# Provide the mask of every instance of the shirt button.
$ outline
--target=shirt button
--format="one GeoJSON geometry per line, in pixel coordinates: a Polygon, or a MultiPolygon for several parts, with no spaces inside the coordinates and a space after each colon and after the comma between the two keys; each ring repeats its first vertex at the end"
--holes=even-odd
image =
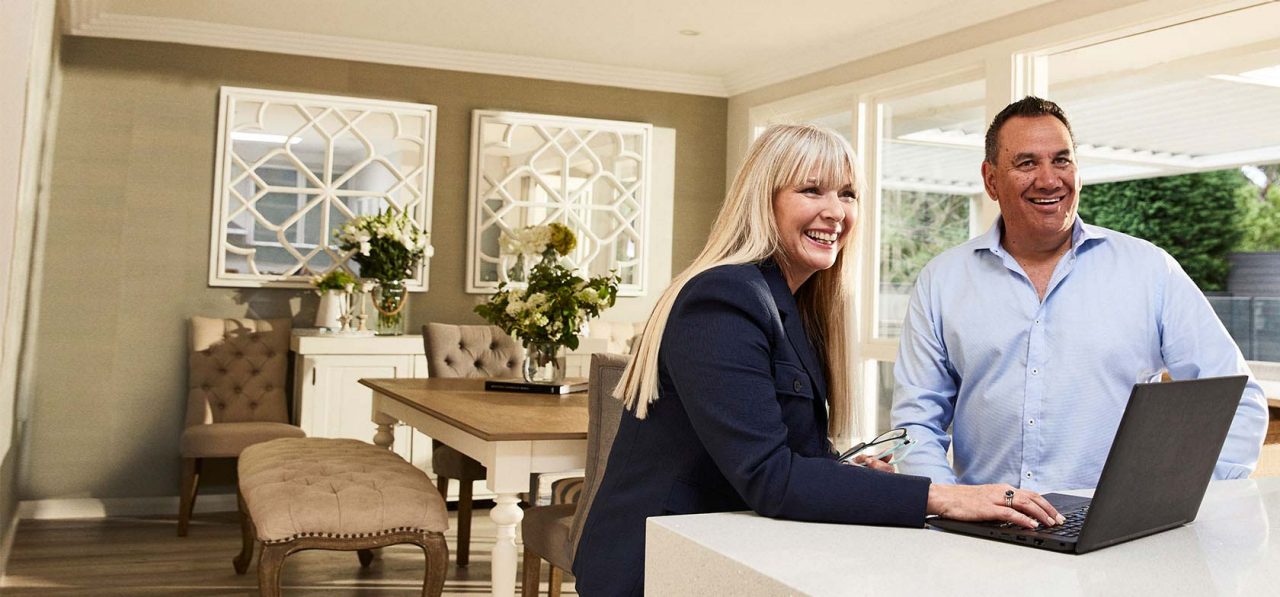
{"type": "Polygon", "coordinates": [[[1039,319],[1034,320],[1035,325],[1036,324],[1040,324],[1041,322],[1040,318],[1039,319]]]}
{"type": "Polygon", "coordinates": [[[793,387],[794,391],[798,392],[802,390],[803,388],[803,384],[801,380],[795,380],[793,383],[793,387]]]}
{"type": "Polygon", "coordinates": [[[1035,423],[1034,419],[1029,419],[1028,421],[1028,425],[1034,425],[1035,423]]]}
{"type": "Polygon", "coordinates": [[[1029,479],[1033,476],[1032,472],[1028,471],[1025,473],[1025,477],[1029,479]]]}
{"type": "Polygon", "coordinates": [[[1031,372],[1033,375],[1037,375],[1038,374],[1038,370],[1037,368],[1033,368],[1031,371],[1031,372]]]}

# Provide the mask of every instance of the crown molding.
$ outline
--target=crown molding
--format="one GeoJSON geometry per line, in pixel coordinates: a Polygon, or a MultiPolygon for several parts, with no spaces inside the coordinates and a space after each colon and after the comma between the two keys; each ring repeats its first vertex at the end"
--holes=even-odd
{"type": "Polygon", "coordinates": [[[70,3],[64,32],[70,35],[163,42],[247,50],[517,77],[726,98],[728,94],[722,78],[516,55],[458,50],[336,36],[297,33],[273,29],[230,25],[191,20],[109,13],[103,0],[83,0],[70,3]]]}
{"type": "Polygon", "coordinates": [[[427,68],[716,97],[728,97],[823,71],[955,30],[958,22],[973,26],[970,3],[958,2],[925,15],[914,14],[857,38],[856,44],[842,40],[811,51],[783,55],[719,77],[518,55],[430,47],[412,44],[296,32],[185,19],[112,13],[109,0],[69,0],[64,32],[70,35],[165,42],[427,68]]]}

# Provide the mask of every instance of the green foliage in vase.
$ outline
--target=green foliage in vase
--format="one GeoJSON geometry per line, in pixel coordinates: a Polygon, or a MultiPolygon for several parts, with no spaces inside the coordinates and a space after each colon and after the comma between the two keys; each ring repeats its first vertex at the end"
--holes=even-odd
{"type": "Polygon", "coordinates": [[[1148,240],[1169,252],[1203,291],[1223,290],[1230,268],[1228,254],[1235,249],[1242,236],[1242,197],[1250,193],[1247,181],[1239,170],[1224,170],[1157,178],[1090,185],[1081,189],[1078,212],[1085,222],[1105,227],[1148,240]]]}
{"type": "Polygon", "coordinates": [[[583,279],[561,262],[559,257],[568,254],[576,245],[576,238],[572,231],[563,225],[557,224],[524,228],[502,239],[502,247],[509,252],[527,254],[530,247],[541,250],[542,259],[531,269],[526,287],[512,286],[504,282],[487,302],[477,306],[474,311],[487,321],[527,344],[548,344],[576,349],[579,343],[578,336],[581,325],[616,303],[619,278],[616,274],[583,279]]]}
{"type": "Polygon", "coordinates": [[[312,283],[316,290],[320,292],[334,290],[338,291],[353,292],[357,285],[357,279],[351,274],[345,270],[341,269],[335,269],[322,276],[316,276],[312,278],[312,283]]]}
{"type": "Polygon", "coordinates": [[[429,233],[423,230],[405,213],[398,214],[389,210],[374,216],[363,216],[349,221],[334,233],[342,251],[354,251],[350,257],[360,266],[360,277],[386,282],[411,278],[421,258],[433,256],[433,248],[428,244],[429,233]]]}

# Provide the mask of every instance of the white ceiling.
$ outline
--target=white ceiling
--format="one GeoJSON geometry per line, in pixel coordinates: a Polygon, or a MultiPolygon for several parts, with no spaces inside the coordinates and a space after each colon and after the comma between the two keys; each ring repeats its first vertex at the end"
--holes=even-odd
{"type": "Polygon", "coordinates": [[[817,71],[1040,5],[1051,0],[801,0],[789,3],[767,0],[319,0],[68,0],[67,34],[183,43],[358,60],[716,96],[733,95],[817,71]]]}

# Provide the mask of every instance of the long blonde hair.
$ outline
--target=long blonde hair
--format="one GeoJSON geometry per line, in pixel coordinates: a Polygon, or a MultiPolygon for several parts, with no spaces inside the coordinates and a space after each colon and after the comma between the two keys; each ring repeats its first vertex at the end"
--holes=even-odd
{"type": "MultiPolygon", "coordinates": [[[[847,141],[832,131],[811,125],[774,125],[765,130],[752,144],[720,210],[707,243],[691,265],[672,280],[654,307],[615,394],[640,419],[646,418],[649,406],[658,399],[658,352],[674,301],[690,278],[718,265],[756,263],[771,257],[786,261],[773,212],[773,199],[781,189],[799,186],[816,174],[820,187],[838,188],[852,183],[859,198],[863,196],[855,158],[847,141]]],[[[842,437],[848,431],[852,409],[852,388],[848,362],[853,343],[846,329],[853,306],[852,286],[854,259],[845,260],[846,249],[853,245],[857,223],[850,229],[833,267],[815,273],[795,294],[805,329],[824,362],[827,374],[830,413],[828,435],[833,438],[842,437]]]]}

